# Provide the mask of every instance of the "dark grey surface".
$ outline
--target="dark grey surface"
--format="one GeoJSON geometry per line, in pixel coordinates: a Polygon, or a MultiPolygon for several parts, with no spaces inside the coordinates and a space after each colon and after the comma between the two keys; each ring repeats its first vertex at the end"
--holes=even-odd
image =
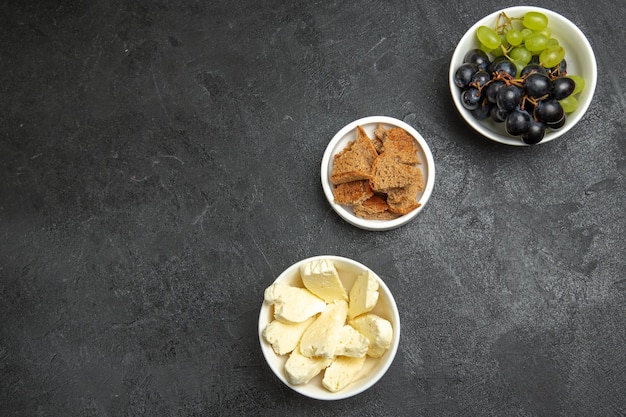
{"type": "Polygon", "coordinates": [[[481,139],[458,118],[447,92],[447,67],[456,42],[476,20],[512,2],[422,2],[142,1],[3,2],[0,6],[0,237],[0,416],[400,415],[413,416],[626,416],[625,131],[624,50],[625,1],[574,2],[559,0],[544,4],[578,24],[595,48],[600,73],[595,98],[584,119],[562,139],[533,148],[511,148],[481,139]],[[401,344],[394,364],[376,387],[345,401],[323,403],[302,397],[280,383],[265,364],[258,345],[256,323],[264,289],[287,265],[320,253],[352,257],[380,274],[396,296],[402,322],[401,344]],[[343,222],[329,207],[320,188],[319,166],[325,146],[337,130],[353,120],[373,114],[400,118],[418,129],[431,146],[438,172],[432,200],[411,224],[387,233],[364,232],[343,222]]]}

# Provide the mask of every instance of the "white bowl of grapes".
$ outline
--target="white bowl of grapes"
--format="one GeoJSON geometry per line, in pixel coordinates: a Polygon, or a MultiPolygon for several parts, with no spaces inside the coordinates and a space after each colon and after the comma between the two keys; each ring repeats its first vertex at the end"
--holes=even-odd
{"type": "Polygon", "coordinates": [[[486,138],[504,144],[516,146],[527,146],[546,143],[564,135],[583,117],[592,100],[597,81],[597,64],[591,45],[583,33],[576,25],[560,14],[546,9],[535,7],[517,6],[495,12],[478,21],[463,36],[453,54],[450,66],[449,81],[452,98],[456,108],[469,125],[486,138]]]}

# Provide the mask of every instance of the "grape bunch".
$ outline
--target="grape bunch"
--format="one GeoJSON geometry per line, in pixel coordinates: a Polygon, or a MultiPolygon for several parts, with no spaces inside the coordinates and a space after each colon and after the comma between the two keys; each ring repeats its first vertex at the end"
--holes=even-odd
{"type": "Polygon", "coordinates": [[[462,104],[478,120],[490,119],[497,123],[504,123],[507,134],[520,138],[525,144],[537,144],[544,138],[546,131],[560,129],[565,123],[567,115],[577,109],[578,102],[576,97],[584,88],[584,79],[576,75],[568,75],[564,49],[555,38],[551,37],[547,15],[532,10],[521,17],[509,17],[503,11],[498,17],[494,27],[480,26],[475,32],[481,47],[467,51],[462,64],[455,70],[454,83],[461,89],[460,96],[462,104]]]}

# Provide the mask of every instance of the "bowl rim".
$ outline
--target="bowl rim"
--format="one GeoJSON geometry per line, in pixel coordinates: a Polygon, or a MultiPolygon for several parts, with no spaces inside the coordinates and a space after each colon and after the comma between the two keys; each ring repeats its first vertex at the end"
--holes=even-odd
{"type": "Polygon", "coordinates": [[[539,144],[544,144],[562,136],[575,126],[585,114],[593,100],[597,82],[597,63],[593,49],[588,39],[578,26],[561,14],[552,10],[536,6],[512,6],[495,11],[477,21],[463,34],[456,47],[451,58],[448,78],[449,88],[453,102],[458,112],[467,124],[484,137],[496,142],[508,145],[524,147],[535,146],[526,144],[516,137],[507,137],[492,130],[478,120],[474,120],[470,112],[462,106],[458,93],[459,89],[454,83],[454,74],[457,64],[462,61],[467,49],[461,49],[461,44],[468,42],[470,37],[474,37],[478,26],[489,24],[496,19],[499,14],[503,12],[513,15],[530,11],[536,11],[546,14],[550,22],[554,20],[567,27],[574,32],[581,41],[576,47],[584,51],[589,58],[590,77],[585,77],[585,95],[587,99],[578,103],[578,108],[573,116],[568,116],[566,124],[560,129],[549,132],[539,144]]]}
{"type": "Polygon", "coordinates": [[[296,386],[289,383],[280,368],[271,360],[277,356],[270,344],[264,340],[262,333],[268,322],[264,317],[270,307],[263,301],[259,312],[258,323],[258,337],[262,353],[266,363],[279,380],[292,390],[304,396],[318,400],[333,401],[353,397],[367,390],[377,383],[386,373],[395,359],[399,347],[401,328],[399,310],[393,294],[385,282],[375,271],[363,264],[353,259],[336,255],[318,255],[300,260],[292,264],[279,274],[271,284],[290,279],[303,263],[324,259],[349,265],[363,271],[369,271],[376,278],[379,285],[379,290],[386,299],[386,303],[390,306],[389,317],[393,324],[393,333],[392,344],[380,359],[381,363],[377,366],[375,371],[365,383],[352,390],[345,389],[335,393],[324,391],[317,395],[304,389],[308,384],[296,386]]]}
{"type": "Polygon", "coordinates": [[[347,124],[336,133],[328,144],[322,158],[320,174],[322,186],[326,198],[333,209],[339,216],[349,223],[364,230],[375,231],[385,231],[397,228],[413,220],[424,208],[431,196],[435,181],[435,165],[432,153],[426,141],[418,131],[406,122],[389,116],[368,116],[353,121],[347,124]],[[376,123],[386,124],[403,128],[417,141],[426,158],[422,163],[428,170],[425,180],[424,189],[421,197],[418,201],[421,205],[407,214],[391,220],[377,220],[363,219],[358,217],[335,202],[328,171],[333,157],[340,150],[336,150],[338,143],[348,134],[356,130],[357,126],[376,123]]]}

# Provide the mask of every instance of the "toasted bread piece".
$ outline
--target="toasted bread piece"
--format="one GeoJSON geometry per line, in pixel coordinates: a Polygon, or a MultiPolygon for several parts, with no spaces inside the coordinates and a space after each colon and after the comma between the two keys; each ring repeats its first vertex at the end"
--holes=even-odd
{"type": "Polygon", "coordinates": [[[374,195],[360,204],[354,206],[354,214],[358,217],[366,219],[389,220],[399,217],[398,214],[390,212],[388,204],[382,196],[378,195],[374,195]]]}
{"type": "Polygon", "coordinates": [[[407,132],[401,128],[394,127],[386,131],[384,141],[383,140],[384,152],[388,155],[394,155],[398,161],[405,164],[419,164],[420,160],[418,154],[419,149],[415,139],[407,132]]]}
{"type": "Polygon", "coordinates": [[[422,205],[416,201],[416,194],[409,192],[408,188],[414,188],[412,187],[407,187],[394,190],[389,196],[395,195],[394,201],[389,201],[389,209],[390,213],[394,213],[398,215],[403,215],[407,214],[415,209],[420,207],[422,205]]]}
{"type": "Polygon", "coordinates": [[[375,192],[387,193],[388,190],[394,188],[401,188],[407,185],[416,178],[415,170],[419,169],[414,166],[399,162],[395,155],[390,155],[385,152],[376,159],[372,168],[371,184],[372,188],[375,192]]]}
{"type": "Polygon", "coordinates": [[[381,141],[383,143],[386,138],[387,134],[387,130],[382,124],[378,124],[374,132],[375,138],[381,141]]]}
{"type": "Polygon", "coordinates": [[[379,154],[383,153],[384,149],[384,141],[386,137],[386,134],[387,130],[382,124],[378,124],[374,132],[374,138],[372,138],[372,142],[378,154],[379,154]]]}
{"type": "Polygon", "coordinates": [[[378,154],[367,134],[361,126],[357,126],[358,135],[356,139],[348,145],[349,146],[333,158],[333,167],[330,178],[331,182],[336,185],[347,182],[361,180],[369,179],[373,163],[378,154]]]}
{"type": "Polygon", "coordinates": [[[400,215],[404,215],[421,206],[421,204],[417,202],[417,194],[424,189],[424,184],[422,172],[419,168],[415,167],[414,176],[415,174],[414,180],[404,187],[392,189],[388,190],[387,198],[387,202],[389,206],[389,211],[400,215]]]}
{"type": "Polygon", "coordinates": [[[374,193],[370,186],[369,180],[357,180],[336,185],[333,191],[335,203],[343,205],[357,205],[374,195],[374,193]]]}

